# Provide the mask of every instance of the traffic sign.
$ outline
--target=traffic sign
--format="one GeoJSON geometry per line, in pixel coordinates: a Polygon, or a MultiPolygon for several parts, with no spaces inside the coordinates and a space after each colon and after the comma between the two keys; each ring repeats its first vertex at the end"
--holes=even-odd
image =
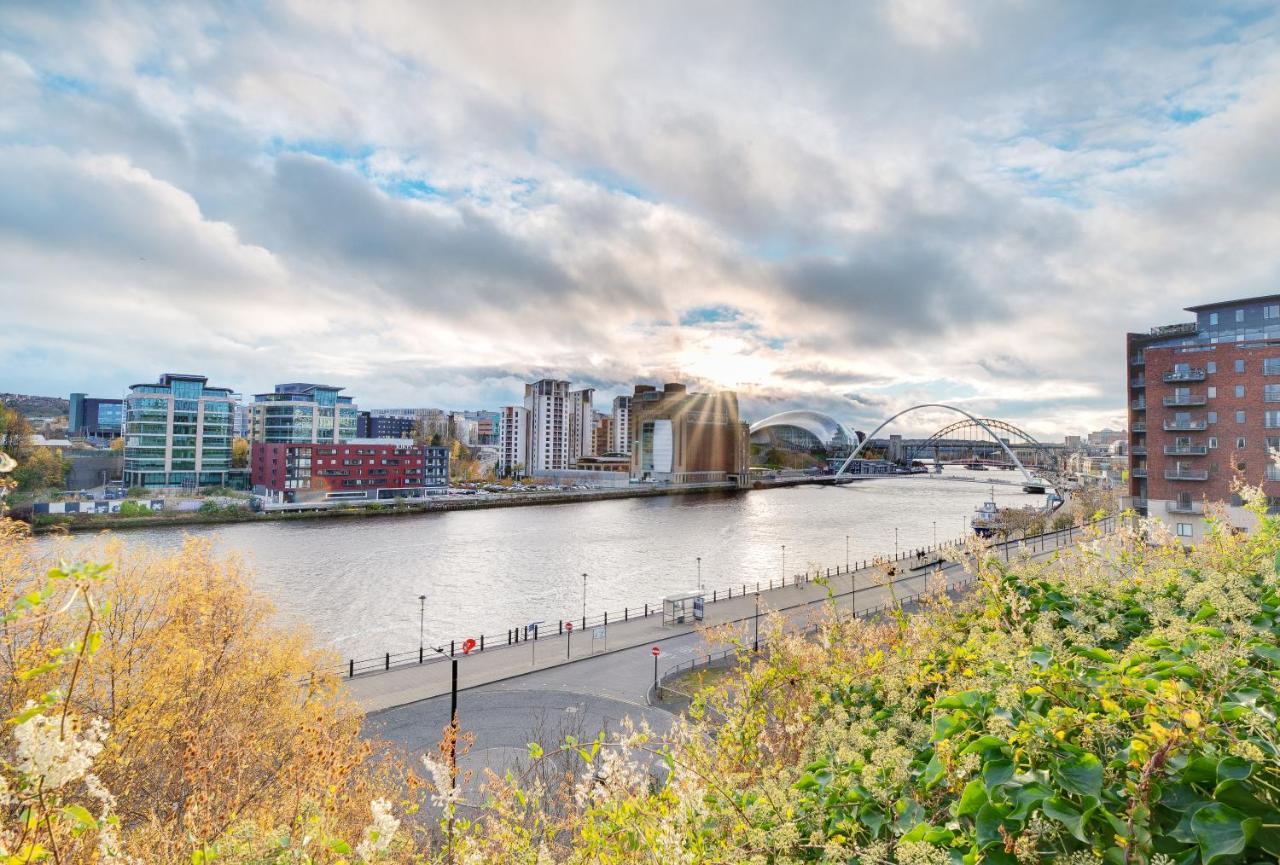
{"type": "Polygon", "coordinates": [[[567,631],[571,632],[573,629],[573,624],[571,621],[565,623],[565,627],[567,631]]]}
{"type": "Polygon", "coordinates": [[[651,650],[652,655],[656,658],[660,655],[660,650],[658,646],[653,646],[651,650]]]}
{"type": "Polygon", "coordinates": [[[463,643],[462,647],[464,655],[466,655],[476,647],[476,640],[472,638],[467,638],[463,643]]]}

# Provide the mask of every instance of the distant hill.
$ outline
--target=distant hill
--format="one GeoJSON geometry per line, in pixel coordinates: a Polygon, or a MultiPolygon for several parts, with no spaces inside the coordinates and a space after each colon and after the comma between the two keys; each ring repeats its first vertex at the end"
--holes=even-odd
{"type": "Polygon", "coordinates": [[[14,408],[21,414],[28,417],[42,417],[65,416],[69,411],[69,400],[64,398],[28,395],[9,393],[0,393],[0,403],[8,407],[14,408]]]}

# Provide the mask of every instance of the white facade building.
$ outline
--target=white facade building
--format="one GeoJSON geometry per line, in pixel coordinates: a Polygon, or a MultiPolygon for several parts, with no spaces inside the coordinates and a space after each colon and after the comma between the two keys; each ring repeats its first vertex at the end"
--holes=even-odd
{"type": "Polygon", "coordinates": [[[594,438],[594,411],[593,404],[594,390],[590,387],[568,392],[567,411],[568,460],[566,467],[570,466],[580,458],[595,455],[594,438]]]}
{"type": "Polygon", "coordinates": [[[498,460],[498,473],[507,476],[526,473],[529,468],[529,410],[522,406],[505,406],[500,409],[498,460]]]}
{"type": "Polygon", "coordinates": [[[562,470],[569,467],[569,431],[568,427],[569,381],[544,379],[525,386],[524,406],[529,414],[529,459],[525,469],[531,474],[547,470],[562,470]]]}
{"type": "Polygon", "coordinates": [[[611,452],[630,455],[631,451],[630,429],[629,425],[631,406],[631,396],[616,396],[612,404],[612,437],[611,452]]]}

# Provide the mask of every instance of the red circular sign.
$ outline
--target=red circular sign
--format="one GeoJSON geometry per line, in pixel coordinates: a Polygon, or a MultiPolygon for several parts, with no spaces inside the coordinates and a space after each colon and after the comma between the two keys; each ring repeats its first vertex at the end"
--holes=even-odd
{"type": "Polygon", "coordinates": [[[472,638],[469,638],[464,641],[462,646],[464,654],[465,655],[474,649],[476,645],[476,641],[472,638]]]}
{"type": "Polygon", "coordinates": [[[651,650],[652,653],[655,658],[660,655],[660,650],[658,646],[653,646],[651,650]]]}
{"type": "Polygon", "coordinates": [[[565,626],[567,631],[571,632],[573,629],[573,623],[571,622],[566,622],[565,626]]]}

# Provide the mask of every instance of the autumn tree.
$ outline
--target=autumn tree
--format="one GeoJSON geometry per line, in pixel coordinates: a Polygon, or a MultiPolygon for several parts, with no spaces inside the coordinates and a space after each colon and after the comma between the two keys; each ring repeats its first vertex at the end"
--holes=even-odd
{"type": "Polygon", "coordinates": [[[232,468],[244,468],[248,466],[250,454],[250,444],[246,439],[238,437],[232,441],[232,468]]]}
{"type": "Polygon", "coordinates": [[[19,461],[18,467],[12,475],[21,490],[61,489],[70,470],[70,463],[62,455],[61,449],[38,447],[31,450],[25,458],[19,461]]]}

